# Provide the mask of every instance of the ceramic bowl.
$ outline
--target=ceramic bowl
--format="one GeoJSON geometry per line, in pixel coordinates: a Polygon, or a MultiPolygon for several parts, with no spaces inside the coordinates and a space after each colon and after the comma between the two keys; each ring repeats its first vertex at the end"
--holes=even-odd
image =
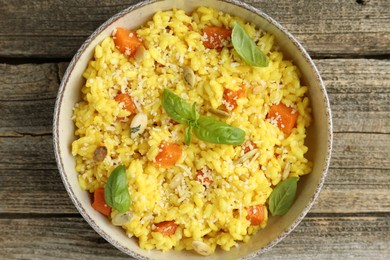
{"type": "Polygon", "coordinates": [[[190,250],[177,252],[173,250],[165,253],[156,250],[146,251],[140,248],[135,239],[129,239],[121,228],[113,226],[104,216],[93,209],[88,192],[81,190],[79,186],[75,169],[75,160],[71,153],[71,143],[75,139],[74,132],[75,128],[72,119],[72,109],[76,102],[80,100],[80,90],[84,82],[82,74],[93,55],[94,47],[110,34],[117,27],[136,28],[151,18],[156,11],[177,8],[190,12],[200,5],[209,6],[227,13],[241,17],[274,35],[286,58],[293,60],[302,73],[302,82],[309,87],[308,95],[311,101],[314,120],[312,126],[308,129],[306,143],[309,148],[307,156],[313,163],[313,169],[312,173],[300,179],[296,200],[288,213],[280,217],[271,217],[267,227],[254,235],[248,243],[244,243],[228,252],[218,249],[211,259],[247,259],[261,254],[279,242],[291,232],[305,216],[315,201],[321,189],[325,179],[330,159],[332,140],[332,130],[331,113],[325,87],[317,69],[309,56],[300,43],[277,22],[260,10],[242,2],[233,0],[202,0],[196,1],[151,0],[141,2],[126,9],[111,18],[98,28],[84,43],[73,58],[64,76],[60,86],[55,108],[53,129],[55,154],[60,174],[66,189],[71,199],[81,214],[96,232],[113,245],[130,256],[140,259],[204,259],[190,250]]]}

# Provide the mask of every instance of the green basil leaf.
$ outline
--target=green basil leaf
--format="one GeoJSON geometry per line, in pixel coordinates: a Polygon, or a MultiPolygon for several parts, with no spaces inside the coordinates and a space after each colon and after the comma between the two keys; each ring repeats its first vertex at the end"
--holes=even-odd
{"type": "Polygon", "coordinates": [[[130,194],[129,194],[127,181],[126,176],[126,170],[124,165],[120,165],[113,170],[110,175],[107,181],[104,191],[104,195],[106,203],[111,207],[117,210],[122,213],[128,211],[129,207],[130,209],[131,201],[130,194]]]}
{"type": "Polygon", "coordinates": [[[269,209],[273,216],[278,215],[283,215],[288,212],[288,211],[291,207],[294,201],[296,194],[298,178],[296,177],[290,177],[279,183],[272,192],[269,199],[269,209]]]}
{"type": "Polygon", "coordinates": [[[200,115],[199,114],[196,110],[196,102],[194,102],[192,108],[192,120],[196,122],[199,118],[200,115]]]}
{"type": "Polygon", "coordinates": [[[268,66],[268,59],[267,57],[250,37],[245,30],[238,22],[234,22],[234,25],[232,33],[232,42],[233,46],[236,51],[240,56],[248,65],[256,67],[264,67],[268,66]]]}
{"type": "Polygon", "coordinates": [[[190,144],[192,137],[192,133],[193,127],[191,124],[186,128],[185,133],[185,144],[188,146],[190,144]]]}
{"type": "Polygon", "coordinates": [[[174,120],[179,123],[189,124],[189,121],[194,120],[192,111],[190,106],[180,97],[171,91],[167,89],[166,88],[163,92],[162,97],[162,105],[165,111],[168,115],[170,117],[174,120]]]}
{"type": "Polygon", "coordinates": [[[200,140],[206,141],[210,143],[223,144],[240,145],[243,143],[245,135],[245,131],[239,128],[230,125],[216,119],[216,118],[209,116],[200,116],[196,123],[196,127],[194,129],[195,134],[200,140]]]}

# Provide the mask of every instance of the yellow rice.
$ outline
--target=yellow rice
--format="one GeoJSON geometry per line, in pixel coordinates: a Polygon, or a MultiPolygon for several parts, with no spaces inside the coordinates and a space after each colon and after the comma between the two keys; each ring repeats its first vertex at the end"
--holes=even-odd
{"type": "MultiPolygon", "coordinates": [[[[148,250],[156,248],[162,251],[192,249],[192,240],[203,241],[214,251],[218,245],[224,250],[229,250],[241,241],[247,242],[258,229],[266,226],[268,217],[258,226],[251,226],[245,209],[253,205],[265,204],[274,186],[287,177],[303,175],[311,172],[311,164],[304,156],[308,149],[304,144],[305,129],[311,123],[309,101],[305,95],[307,87],[301,86],[299,69],[290,61],[284,59],[274,40],[274,36],[261,30],[239,18],[205,7],[200,7],[190,15],[181,10],[157,12],[152,19],[136,31],[147,50],[145,59],[139,63],[119,52],[115,46],[112,37],[105,38],[95,49],[94,55],[83,75],[87,82],[82,88],[82,99],[74,108],[74,118],[77,139],[72,144],[72,152],[76,159],[76,167],[81,188],[90,192],[104,186],[111,171],[118,165],[125,164],[130,195],[132,199],[131,210],[134,214],[131,222],[123,227],[129,237],[134,236],[138,238],[140,247],[148,250]],[[157,167],[154,161],[162,141],[184,143],[185,124],[172,125],[161,104],[161,93],[167,87],[191,104],[196,101],[200,114],[207,114],[206,108],[217,108],[222,104],[224,88],[235,90],[242,84],[247,87],[246,96],[238,100],[238,106],[225,121],[244,130],[246,134],[246,142],[252,140],[257,146],[259,155],[237,165],[237,160],[244,154],[243,146],[212,144],[201,141],[194,136],[189,146],[183,145],[183,154],[175,166],[168,168],[157,167]],[[232,28],[235,20],[242,22],[246,30],[269,59],[269,67],[250,67],[240,60],[233,48],[224,48],[220,51],[203,47],[201,34],[203,27],[211,25],[232,28]],[[148,114],[148,124],[143,136],[130,139],[130,119],[119,121],[130,114],[113,99],[118,92],[130,92],[138,110],[148,114]],[[297,126],[288,137],[280,129],[265,118],[271,105],[281,102],[299,111],[297,126]],[[152,230],[153,224],[173,219],[179,226],[174,236],[166,236],[152,230]],[[196,170],[205,166],[212,169],[213,185],[206,188],[195,178],[196,170]],[[189,88],[183,80],[182,71],[183,66],[190,66],[197,76],[195,87],[189,88]],[[108,153],[103,162],[96,163],[92,155],[101,142],[107,147],[108,153]],[[173,177],[180,173],[185,177],[178,187],[172,189],[169,184],[173,177]],[[282,176],[288,163],[290,169],[287,176],[282,176]],[[165,66],[155,66],[156,62],[165,66]]],[[[111,216],[118,213],[113,210],[111,216]]]]}

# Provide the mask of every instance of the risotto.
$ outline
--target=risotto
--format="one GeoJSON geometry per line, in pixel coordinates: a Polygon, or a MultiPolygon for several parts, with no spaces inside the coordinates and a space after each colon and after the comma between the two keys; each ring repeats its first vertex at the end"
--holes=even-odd
{"type": "Polygon", "coordinates": [[[136,237],[141,248],[148,250],[193,250],[202,255],[212,254],[218,246],[225,251],[248,241],[253,234],[267,225],[269,215],[278,213],[271,194],[277,190],[278,184],[288,183],[311,171],[311,163],[304,156],[308,149],[304,144],[306,129],[310,124],[311,118],[306,86],[301,86],[299,69],[290,61],[285,60],[272,35],[237,17],[206,7],[200,7],[190,14],[180,10],[159,11],[153,15],[152,19],[139,28],[117,28],[95,48],[94,55],[83,74],[86,81],[81,90],[83,99],[74,106],[75,134],[77,138],[72,144],[72,152],[76,159],[76,166],[80,188],[93,193],[92,206],[107,217],[114,225],[121,226],[129,237],[136,237]],[[263,65],[250,65],[235,44],[234,33],[238,29],[244,37],[249,37],[255,45],[249,47],[263,55],[263,65]]]}

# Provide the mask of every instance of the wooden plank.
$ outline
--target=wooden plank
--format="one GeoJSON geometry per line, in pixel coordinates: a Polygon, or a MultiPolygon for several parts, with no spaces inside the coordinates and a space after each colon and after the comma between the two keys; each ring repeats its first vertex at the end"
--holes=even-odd
{"type": "MultiPolygon", "coordinates": [[[[334,136],[334,142],[332,158],[332,167],[337,168],[383,169],[390,170],[390,134],[343,133],[336,133],[334,136]]],[[[18,137],[13,137],[1,138],[0,155],[0,169],[53,169],[54,158],[52,144],[52,139],[51,135],[37,136],[25,135],[18,137]]]]}
{"type": "Polygon", "coordinates": [[[14,65],[0,64],[0,112],[0,132],[2,136],[17,136],[23,133],[32,134],[46,134],[51,132],[55,99],[58,90],[59,82],[59,67],[61,63],[49,63],[47,64],[28,64],[14,65]]]}
{"type": "Polygon", "coordinates": [[[88,36],[106,20],[121,10],[138,1],[132,0],[124,2],[119,0],[103,1],[59,1],[61,0],[43,1],[15,0],[17,1],[4,1],[0,8],[0,12],[5,19],[1,19],[0,24],[0,56],[7,57],[32,57],[71,58],[88,36]]]}
{"type": "MultiPolygon", "coordinates": [[[[354,93],[329,94],[330,101],[334,126],[334,132],[357,132],[390,133],[390,93],[354,93]]],[[[55,98],[41,99],[38,95],[35,99],[29,100],[2,100],[0,104],[0,108],[3,113],[0,113],[0,135],[14,136],[20,133],[26,133],[39,134],[51,132],[52,121],[55,102],[55,98]]]]}
{"type": "Polygon", "coordinates": [[[362,93],[350,94],[352,93],[344,94],[329,94],[329,98],[332,112],[332,118],[334,125],[334,132],[365,132],[390,134],[390,92],[386,93],[362,93]]]}
{"type": "Polygon", "coordinates": [[[389,71],[390,61],[386,60],[360,59],[327,59],[325,60],[315,60],[325,84],[328,92],[333,114],[334,131],[339,132],[367,132],[390,133],[390,86],[388,83],[390,80],[390,75],[389,71]]]}
{"type": "Polygon", "coordinates": [[[14,101],[2,100],[0,104],[0,121],[0,136],[21,136],[24,134],[38,135],[47,134],[51,134],[55,98],[49,99],[20,100],[14,101]]]}
{"type": "Polygon", "coordinates": [[[346,258],[351,259],[389,259],[390,255],[390,216],[387,214],[377,216],[373,215],[361,216],[325,215],[307,216],[290,235],[263,257],[266,259],[342,259],[346,258]]]}
{"type": "Polygon", "coordinates": [[[389,169],[372,169],[350,168],[352,169],[335,168],[331,167],[328,172],[326,180],[322,190],[319,196],[310,211],[312,213],[337,213],[390,212],[390,178],[388,177],[389,169]]]}
{"type": "MultiPolygon", "coordinates": [[[[387,70],[390,66],[390,61],[386,60],[340,59],[329,59],[325,60],[316,60],[327,87],[332,109],[335,132],[361,132],[390,133],[390,84],[390,74],[387,70]]],[[[52,113],[54,109],[54,99],[57,93],[59,83],[68,63],[49,64],[34,64],[12,65],[0,64],[0,101],[0,109],[5,112],[0,114],[0,135],[13,136],[23,133],[39,134],[51,132],[52,113]]]]}
{"type": "Polygon", "coordinates": [[[383,169],[390,170],[390,134],[375,134],[353,133],[336,133],[334,136],[334,141],[331,165],[336,168],[356,168],[383,169]]]}
{"type": "Polygon", "coordinates": [[[390,93],[390,86],[388,83],[390,79],[389,69],[390,65],[390,60],[370,59],[315,59],[314,62],[318,68],[323,79],[329,94],[346,94],[353,93],[358,94],[363,93],[367,94],[380,93],[390,93]]]}
{"type": "MultiPolygon", "coordinates": [[[[0,152],[0,181],[1,185],[0,194],[0,213],[23,213],[27,212],[41,214],[77,213],[66,192],[52,156],[52,148],[43,149],[52,138],[48,135],[43,141],[41,137],[34,137],[14,138],[15,142],[4,147],[0,146],[3,152],[0,152]]],[[[310,212],[315,213],[389,212],[390,212],[390,180],[388,176],[389,169],[381,169],[365,168],[364,155],[359,158],[358,153],[351,166],[335,167],[333,161],[342,161],[337,153],[335,155],[322,192],[310,212]]],[[[385,153],[379,160],[388,160],[385,153]]]]}
{"type": "Polygon", "coordinates": [[[339,1],[335,0],[327,1],[273,1],[251,0],[250,3],[263,10],[275,19],[298,39],[313,57],[348,57],[352,56],[359,57],[363,57],[369,55],[386,55],[389,53],[390,25],[387,21],[390,19],[390,2],[386,0],[372,1],[364,1],[366,4],[361,4],[362,1],[339,1]]]}
{"type": "MultiPolygon", "coordinates": [[[[344,94],[336,95],[330,94],[330,99],[335,133],[336,132],[390,133],[390,92],[383,94],[373,94],[368,96],[364,94],[344,94]]],[[[1,101],[0,108],[3,113],[0,113],[0,136],[18,136],[24,133],[36,135],[52,133],[51,131],[55,99],[44,99],[42,100],[8,101],[1,101]]]]}
{"type": "Polygon", "coordinates": [[[52,135],[41,135],[37,136],[27,135],[22,135],[18,137],[4,137],[0,138],[1,143],[0,148],[0,170],[12,170],[19,169],[31,171],[31,170],[44,169],[57,169],[55,162],[53,147],[52,135]]]}
{"type": "Polygon", "coordinates": [[[81,218],[52,217],[46,218],[45,217],[29,219],[12,218],[0,219],[0,227],[1,241],[0,245],[3,259],[72,259],[95,259],[101,257],[105,259],[110,259],[125,258],[126,256],[103,239],[81,218]]]}
{"type": "MultiPolygon", "coordinates": [[[[305,259],[332,259],[346,257],[355,259],[388,259],[390,255],[390,218],[388,214],[375,216],[322,216],[307,216],[290,235],[263,256],[254,259],[305,259]]],[[[3,258],[8,259],[42,258],[91,259],[102,258],[107,259],[124,259],[128,257],[106,242],[81,218],[51,217],[43,218],[0,219],[0,248],[3,258]]]]}
{"type": "Polygon", "coordinates": [[[67,193],[57,170],[36,170],[27,169],[23,170],[2,170],[0,177],[0,182],[2,183],[2,187],[0,191],[0,214],[4,213],[10,214],[19,213],[56,214],[78,214],[77,210],[71,201],[67,193]]]}
{"type": "MultiPolygon", "coordinates": [[[[388,170],[356,169],[337,169],[331,168],[322,191],[310,212],[313,213],[338,213],[390,212],[390,181],[388,177],[388,170]],[[338,176],[349,176],[340,179],[338,176]]],[[[72,214],[77,213],[76,208],[69,199],[57,170],[3,170],[0,179],[2,186],[0,193],[0,213],[19,213],[56,214],[61,213],[72,214]]]]}
{"type": "MultiPolygon", "coordinates": [[[[363,57],[369,55],[389,55],[390,49],[390,2],[386,0],[366,1],[364,6],[356,1],[290,1],[277,0],[273,1],[253,0],[244,1],[263,10],[278,21],[292,33],[308,50],[310,54],[317,57],[356,56],[363,57]]],[[[4,18],[0,20],[0,57],[36,57],[71,58],[84,41],[97,27],[114,14],[134,3],[139,2],[134,0],[124,2],[119,0],[103,1],[65,1],[55,0],[49,1],[5,0],[0,7],[0,12],[4,18]]]]}
{"type": "MultiPolygon", "coordinates": [[[[43,64],[24,64],[16,65],[0,64],[0,100],[2,103],[6,101],[19,101],[32,100],[53,99],[56,97],[60,80],[59,75],[59,63],[47,63],[43,64]]],[[[6,111],[10,113],[12,111],[6,111]]]]}

